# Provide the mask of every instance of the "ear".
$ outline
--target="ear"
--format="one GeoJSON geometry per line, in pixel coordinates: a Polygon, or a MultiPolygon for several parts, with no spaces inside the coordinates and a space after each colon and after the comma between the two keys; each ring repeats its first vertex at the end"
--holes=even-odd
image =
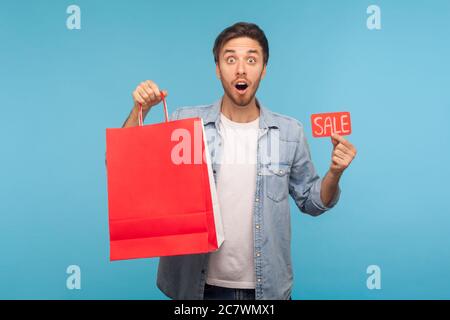
{"type": "Polygon", "coordinates": [[[221,79],[221,74],[220,69],[218,63],[216,63],[216,75],[218,79],[221,79]]]}
{"type": "Polygon", "coordinates": [[[261,80],[264,79],[264,78],[266,74],[266,70],[267,66],[268,65],[264,64],[262,73],[261,74],[261,80]]]}

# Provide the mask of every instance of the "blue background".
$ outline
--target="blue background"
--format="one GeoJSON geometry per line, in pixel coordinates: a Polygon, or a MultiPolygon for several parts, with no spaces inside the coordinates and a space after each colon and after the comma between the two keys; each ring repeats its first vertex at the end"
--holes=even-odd
{"type": "MultiPolygon", "coordinates": [[[[450,1],[445,1],[237,1],[0,1],[0,143],[0,298],[63,299],[167,299],[156,287],[157,258],[109,262],[106,174],[104,160],[106,127],[121,127],[132,106],[131,92],[141,80],[150,79],[169,91],[168,104],[170,113],[180,106],[212,103],[222,95],[222,86],[216,78],[211,50],[216,36],[226,27],[238,21],[256,22],[265,32],[271,45],[268,72],[256,96],[270,109],[296,118],[304,123],[314,162],[321,176],[328,170],[332,146],[330,140],[312,138],[309,116],[314,112],[351,111],[353,132],[349,139],[358,149],[358,155],[341,180],[342,198],[333,210],[317,218],[301,214],[291,199],[293,237],[294,299],[450,299],[450,206],[448,201],[450,113],[450,47],[448,37],[450,29],[450,1]],[[368,30],[366,9],[371,3],[381,7],[382,30],[368,30]],[[81,30],[66,29],[67,7],[72,3],[81,7],[81,30]],[[73,263],[81,268],[81,290],[68,290],[66,268],[73,263]],[[381,290],[368,290],[366,268],[373,263],[381,268],[381,290]]],[[[163,109],[159,106],[151,111],[145,123],[163,121],[163,109]]]]}

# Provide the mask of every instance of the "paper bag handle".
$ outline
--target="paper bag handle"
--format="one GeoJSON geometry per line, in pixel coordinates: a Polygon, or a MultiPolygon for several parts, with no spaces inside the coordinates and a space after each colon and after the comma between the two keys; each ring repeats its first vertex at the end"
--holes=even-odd
{"type": "MultiPolygon", "coordinates": [[[[164,94],[161,90],[160,94],[163,102],[165,115],[165,122],[168,122],[168,115],[167,106],[164,94]]],[[[138,113],[139,126],[143,126],[143,119],[142,104],[139,104],[139,115],[138,113]]]]}

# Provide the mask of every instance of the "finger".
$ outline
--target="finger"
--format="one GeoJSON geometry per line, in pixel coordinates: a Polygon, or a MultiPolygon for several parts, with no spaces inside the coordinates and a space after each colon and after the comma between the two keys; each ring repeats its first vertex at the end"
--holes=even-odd
{"type": "Polygon", "coordinates": [[[347,155],[339,155],[335,154],[339,159],[343,161],[342,163],[341,161],[341,164],[347,166],[351,163],[353,158],[352,158],[347,155]]]}
{"type": "Polygon", "coordinates": [[[333,148],[337,147],[335,146],[338,145],[339,141],[335,139],[332,137],[331,136],[331,141],[333,145],[333,148]]]}
{"type": "Polygon", "coordinates": [[[146,83],[143,83],[141,87],[141,90],[144,91],[147,96],[147,101],[148,103],[152,103],[156,98],[155,94],[152,89],[153,88],[149,87],[146,83]]]}
{"type": "Polygon", "coordinates": [[[336,156],[333,156],[332,159],[332,163],[336,164],[337,165],[341,165],[341,164],[343,160],[336,156]]]}
{"type": "Polygon", "coordinates": [[[355,156],[356,154],[356,149],[350,143],[350,146],[344,144],[340,142],[339,142],[335,149],[339,149],[343,151],[344,153],[349,154],[355,156]]]}
{"type": "Polygon", "coordinates": [[[148,95],[143,89],[139,89],[138,92],[138,94],[142,97],[143,101],[144,101],[142,105],[146,107],[150,105],[151,101],[150,97],[148,95]]]}
{"type": "Polygon", "coordinates": [[[337,140],[341,143],[345,145],[345,146],[349,148],[353,148],[353,145],[342,136],[338,135],[340,134],[334,133],[333,132],[332,137],[337,140]]]}
{"type": "Polygon", "coordinates": [[[154,99],[154,93],[152,91],[148,91],[143,88],[140,89],[141,95],[143,95],[145,98],[147,103],[151,103],[154,99]]]}
{"type": "Polygon", "coordinates": [[[347,147],[344,144],[340,143],[339,143],[336,148],[336,150],[339,150],[346,154],[350,154],[353,153],[351,149],[347,147]]]}
{"type": "Polygon", "coordinates": [[[164,97],[167,97],[168,96],[168,92],[165,90],[160,91],[163,93],[164,97]]]}
{"type": "Polygon", "coordinates": [[[339,143],[335,150],[339,150],[341,151],[348,156],[352,158],[354,158],[356,155],[356,149],[352,148],[349,148],[345,146],[341,143],[339,143]]]}
{"type": "Polygon", "coordinates": [[[161,100],[161,94],[159,89],[157,85],[154,83],[150,81],[145,82],[151,87],[155,95],[155,99],[159,100],[157,101],[161,100]]]}
{"type": "Polygon", "coordinates": [[[332,162],[337,165],[341,167],[341,168],[344,167],[344,168],[348,166],[347,165],[346,161],[336,156],[333,156],[332,158],[332,162]]]}
{"type": "Polygon", "coordinates": [[[145,103],[146,106],[150,101],[150,98],[148,94],[146,93],[144,89],[140,88],[137,90],[140,95],[143,99],[145,103]]]}
{"type": "Polygon", "coordinates": [[[344,160],[348,158],[348,157],[345,153],[340,150],[335,150],[334,153],[334,155],[344,160]]]}
{"type": "Polygon", "coordinates": [[[145,88],[149,95],[153,102],[154,101],[157,99],[157,96],[154,90],[151,85],[152,82],[148,80],[143,83],[143,87],[145,88]]]}
{"type": "Polygon", "coordinates": [[[143,103],[144,105],[144,100],[137,90],[133,93],[133,97],[136,102],[142,105],[143,103]]]}
{"type": "Polygon", "coordinates": [[[148,86],[146,82],[142,82],[140,85],[140,87],[148,96],[150,99],[152,96],[152,90],[150,86],[148,86]]]}

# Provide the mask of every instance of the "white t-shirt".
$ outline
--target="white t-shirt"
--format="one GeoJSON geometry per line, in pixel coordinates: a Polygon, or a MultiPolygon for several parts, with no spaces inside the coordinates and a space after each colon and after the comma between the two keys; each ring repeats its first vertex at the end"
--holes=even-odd
{"type": "Polygon", "coordinates": [[[253,217],[256,182],[257,147],[259,127],[259,117],[253,121],[246,123],[233,122],[221,113],[219,126],[223,141],[223,152],[217,179],[217,192],[223,223],[225,240],[218,251],[211,253],[209,263],[208,274],[206,282],[211,285],[233,288],[250,289],[255,289],[254,247],[253,226],[253,217]]]}

